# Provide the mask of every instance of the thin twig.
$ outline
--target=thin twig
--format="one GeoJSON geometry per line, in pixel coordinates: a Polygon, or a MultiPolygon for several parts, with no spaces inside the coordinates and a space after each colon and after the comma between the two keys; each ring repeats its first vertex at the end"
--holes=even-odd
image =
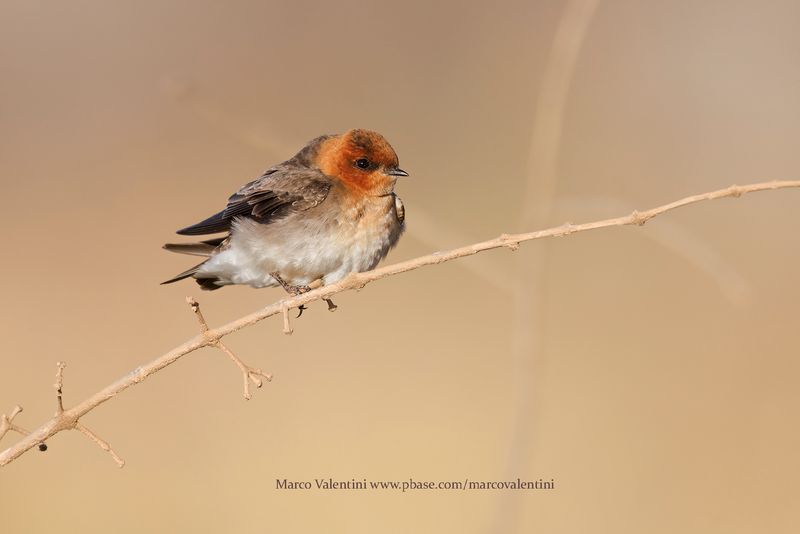
{"type": "MultiPolygon", "coordinates": [[[[554,209],[559,176],[558,168],[571,89],[582,52],[600,0],[566,0],[558,3],[563,7],[555,30],[535,101],[528,157],[526,180],[521,192],[522,207],[519,222],[521,228],[539,228],[550,222],[554,209]]],[[[530,452],[530,444],[535,433],[537,401],[542,389],[545,362],[544,315],[543,310],[548,278],[547,259],[552,249],[546,242],[518,260],[510,278],[513,289],[510,347],[510,389],[513,396],[514,418],[507,451],[505,473],[510,474],[529,471],[533,462],[530,452]]],[[[518,518],[522,496],[515,494],[499,498],[490,530],[500,532],[513,531],[518,518]]],[[[569,235],[573,228],[566,224],[563,235],[569,235]]]]}
{"type": "Polygon", "coordinates": [[[4,414],[0,414],[0,441],[8,431],[14,431],[24,436],[29,434],[29,432],[21,427],[13,423],[15,417],[20,414],[23,410],[22,406],[16,405],[12,410],[9,415],[4,414]]]}
{"type": "MultiPolygon", "coordinates": [[[[64,377],[63,375],[66,363],[58,361],[57,364],[56,381],[54,387],[57,393],[57,409],[54,419],[66,419],[67,426],[63,429],[77,429],[98,445],[100,448],[109,453],[120,468],[124,466],[124,462],[111,447],[108,442],[102,439],[80,422],[77,418],[73,420],[65,417],[63,405],[63,383],[64,377]]],[[[39,445],[41,451],[48,450],[46,445],[43,439],[39,445]]]]}
{"type": "Polygon", "coordinates": [[[293,332],[291,325],[289,313],[290,308],[287,304],[281,307],[283,319],[283,333],[290,336],[293,332]]]}
{"type": "Polygon", "coordinates": [[[651,219],[669,211],[695,203],[728,197],[737,197],[749,192],[791,188],[800,188],[800,181],[773,181],[733,187],[691,196],[657,207],[625,216],[575,225],[569,223],[553,228],[527,233],[502,235],[497,238],[443,252],[438,252],[362,273],[355,273],[336,283],[284,299],[215,329],[209,329],[152,361],[137,368],[61,414],[47,421],[13,445],[0,453],[0,466],[5,466],[30,449],[61,431],[74,428],[81,417],[130,387],[141,382],[184,356],[201,348],[216,345],[221,338],[270,317],[312,302],[324,299],[345,291],[360,289],[374,281],[430,265],[438,264],[497,248],[513,248],[521,243],[542,238],[564,236],[586,231],[615,226],[642,225],[651,219]]]}
{"type": "Polygon", "coordinates": [[[193,297],[187,297],[187,302],[192,309],[199,323],[201,334],[207,337],[211,345],[219,349],[229,357],[239,368],[243,376],[243,395],[246,400],[251,399],[250,381],[258,388],[262,387],[263,383],[262,378],[268,381],[272,381],[272,375],[259,369],[248,366],[214,335],[209,333],[209,327],[200,309],[199,303],[193,297]]]}
{"type": "Polygon", "coordinates": [[[56,384],[54,384],[57,394],[57,403],[56,416],[60,415],[64,412],[62,395],[63,395],[62,389],[63,387],[63,372],[66,365],[64,362],[57,362],[56,384]]]}
{"type": "Polygon", "coordinates": [[[123,459],[119,457],[110,445],[110,444],[101,438],[80,422],[76,421],[74,425],[74,428],[81,432],[91,440],[97,444],[100,448],[109,453],[120,468],[124,467],[125,463],[123,459]]]}

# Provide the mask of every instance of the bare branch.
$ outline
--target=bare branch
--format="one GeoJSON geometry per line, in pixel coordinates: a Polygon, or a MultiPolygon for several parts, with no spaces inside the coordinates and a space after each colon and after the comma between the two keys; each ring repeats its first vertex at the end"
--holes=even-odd
{"type": "MultiPolygon", "coordinates": [[[[669,211],[699,202],[729,197],[737,197],[750,192],[800,187],[799,181],[774,181],[731,187],[688,197],[644,211],[636,211],[626,216],[579,224],[567,223],[558,227],[527,233],[502,235],[497,238],[442,252],[438,252],[366,272],[352,274],[339,282],[279,301],[215,329],[209,329],[194,299],[188,300],[200,323],[201,333],[152,361],[135,369],[78,404],[47,421],[33,431],[27,434],[18,442],[0,453],[0,467],[8,464],[32,448],[61,431],[76,428],[80,430],[78,422],[81,417],[133,385],[137,384],[186,355],[204,347],[215,346],[227,354],[247,376],[245,385],[249,380],[256,384],[259,376],[269,380],[269,375],[245,365],[220,342],[223,337],[277,314],[284,314],[284,331],[291,330],[288,320],[288,310],[320,300],[324,300],[344,291],[357,290],[374,281],[430,265],[438,264],[497,248],[515,249],[520,243],[550,237],[558,237],[591,230],[616,226],[642,225],[651,219],[669,211]]],[[[0,438],[9,430],[15,430],[12,421],[20,411],[15,409],[9,417],[4,416],[0,422],[0,438]]],[[[93,440],[117,459],[106,443],[95,436],[93,440]]],[[[245,397],[249,389],[245,386],[245,397]]],[[[64,373],[60,366],[59,373],[64,373]]]]}
{"type": "Polygon", "coordinates": [[[290,335],[294,332],[291,326],[289,313],[290,307],[287,305],[281,307],[281,311],[283,316],[283,334],[290,335]]]}
{"type": "Polygon", "coordinates": [[[84,425],[77,420],[74,425],[74,428],[78,430],[94,442],[102,449],[109,453],[120,468],[124,467],[125,463],[123,459],[119,457],[115,451],[112,448],[109,443],[102,439],[84,425]]]}
{"type": "MultiPolygon", "coordinates": [[[[102,449],[109,453],[120,468],[124,466],[124,462],[111,447],[110,444],[101,438],[78,420],[67,420],[68,425],[65,429],[74,429],[78,430],[99,446],[102,449]]],[[[55,419],[62,418],[66,419],[64,415],[63,400],[63,373],[67,363],[61,362],[57,362],[57,367],[56,380],[54,387],[57,393],[57,407],[55,415],[55,419]]],[[[46,451],[47,447],[42,440],[39,446],[41,450],[46,451]]]]}
{"type": "Polygon", "coordinates": [[[0,440],[10,431],[14,431],[24,436],[29,434],[29,432],[13,423],[14,418],[23,411],[22,406],[16,405],[9,415],[3,414],[0,415],[0,440]]]}
{"type": "Polygon", "coordinates": [[[63,372],[66,365],[64,362],[57,362],[56,384],[54,384],[57,394],[57,403],[56,416],[60,415],[64,412],[63,405],[62,393],[63,383],[63,372]]]}
{"type": "Polygon", "coordinates": [[[192,309],[199,323],[201,334],[207,337],[211,345],[219,349],[229,357],[239,368],[243,376],[243,395],[246,400],[251,399],[250,381],[258,388],[262,387],[263,383],[262,378],[268,381],[272,381],[272,375],[257,368],[253,368],[247,365],[239,358],[225,345],[221,342],[219,338],[210,333],[207,323],[200,309],[199,303],[193,297],[187,297],[187,302],[192,309]]]}

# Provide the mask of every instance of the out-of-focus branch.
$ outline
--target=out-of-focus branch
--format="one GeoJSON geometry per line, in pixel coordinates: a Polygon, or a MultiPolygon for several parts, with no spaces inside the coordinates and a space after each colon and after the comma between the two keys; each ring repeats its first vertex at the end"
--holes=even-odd
{"type": "Polygon", "coordinates": [[[59,362],[56,382],[57,398],[57,410],[55,416],[30,432],[26,432],[13,422],[22,410],[18,406],[7,416],[0,417],[0,438],[11,429],[25,435],[20,441],[0,453],[0,467],[8,464],[35,446],[44,444],[45,440],[64,430],[77,429],[111,454],[119,466],[123,463],[106,442],[100,439],[79,422],[80,418],[126,389],[143,381],[187,354],[208,346],[219,348],[234,361],[243,374],[245,398],[249,395],[249,381],[259,386],[260,378],[270,379],[269,375],[246,365],[220,342],[223,337],[275,315],[282,314],[284,318],[284,332],[291,332],[288,310],[319,300],[327,299],[341,292],[360,289],[374,281],[430,265],[438,264],[497,248],[519,249],[520,243],[550,237],[559,237],[586,231],[616,226],[643,225],[651,219],[669,211],[698,202],[729,197],[738,197],[744,194],[759,191],[800,187],[800,180],[765,182],[727,188],[688,197],[644,211],[636,211],[626,216],[579,224],[566,223],[558,227],[527,233],[502,235],[493,239],[442,252],[437,252],[363,273],[354,273],[339,282],[279,301],[215,329],[209,329],[195,300],[187,299],[200,324],[200,334],[152,361],[137,368],[73,407],[64,410],[61,398],[64,365],[59,362]]]}
{"type": "MultiPolygon", "coordinates": [[[[535,100],[525,183],[519,198],[521,202],[519,220],[521,228],[539,228],[551,223],[559,177],[558,169],[570,94],[579,61],[600,0],[564,0],[555,30],[535,100]]],[[[510,371],[513,378],[509,385],[513,398],[514,423],[509,438],[506,473],[528,472],[531,462],[530,446],[534,439],[538,408],[541,403],[537,401],[546,365],[544,315],[544,298],[548,275],[546,267],[550,247],[544,244],[525,256],[525,261],[517,260],[510,280],[513,298],[510,343],[510,371]]],[[[524,497],[510,492],[499,497],[490,530],[502,532],[514,531],[518,521],[524,497]]]]}

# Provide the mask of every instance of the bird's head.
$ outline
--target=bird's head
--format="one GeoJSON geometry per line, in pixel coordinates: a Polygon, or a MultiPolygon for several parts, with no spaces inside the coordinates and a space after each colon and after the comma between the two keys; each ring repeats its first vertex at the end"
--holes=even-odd
{"type": "Polygon", "coordinates": [[[398,158],[394,150],[382,135],[372,131],[360,129],[353,129],[343,134],[332,137],[323,142],[318,155],[319,168],[327,175],[340,179],[345,185],[358,192],[371,195],[390,193],[393,189],[396,178],[409,175],[399,167],[398,158]]]}

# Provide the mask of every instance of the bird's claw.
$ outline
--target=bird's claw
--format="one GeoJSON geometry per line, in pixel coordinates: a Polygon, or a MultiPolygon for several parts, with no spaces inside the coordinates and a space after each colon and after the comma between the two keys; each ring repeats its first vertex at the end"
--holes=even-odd
{"type": "MultiPolygon", "coordinates": [[[[292,285],[287,282],[276,272],[271,273],[271,275],[290,295],[295,296],[303,294],[312,290],[313,288],[308,285],[292,285]]],[[[335,311],[337,307],[330,298],[325,298],[329,311],[335,311]]],[[[298,314],[296,318],[302,317],[303,312],[307,308],[304,303],[298,307],[298,314]]]]}

